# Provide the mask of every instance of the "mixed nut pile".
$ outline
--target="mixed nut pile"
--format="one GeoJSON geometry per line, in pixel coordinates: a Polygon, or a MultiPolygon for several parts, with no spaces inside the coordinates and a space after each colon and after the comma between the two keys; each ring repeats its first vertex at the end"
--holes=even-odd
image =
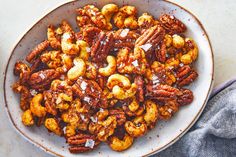
{"type": "Polygon", "coordinates": [[[22,120],[24,126],[43,125],[51,132],[64,137],[69,145],[69,151],[74,154],[93,150],[102,142],[106,142],[114,151],[122,151],[128,149],[136,138],[144,135],[157,124],[158,120],[169,120],[182,106],[190,104],[193,100],[193,92],[183,87],[190,84],[197,78],[198,74],[193,68],[193,63],[198,57],[198,48],[193,39],[185,38],[183,34],[186,30],[186,26],[179,20],[173,16],[164,13],[157,19],[147,13],[143,13],[140,17],[137,17],[137,9],[132,6],[124,6],[120,8],[114,4],[107,4],[100,10],[93,5],[87,5],[76,10],[77,15],[76,22],[81,31],[75,32],[67,21],[62,21],[60,25],[56,27],[50,25],[47,30],[47,39],[36,46],[26,57],[27,64],[21,61],[16,62],[13,73],[20,78],[12,87],[14,91],[20,94],[20,106],[23,111],[22,120]]]}

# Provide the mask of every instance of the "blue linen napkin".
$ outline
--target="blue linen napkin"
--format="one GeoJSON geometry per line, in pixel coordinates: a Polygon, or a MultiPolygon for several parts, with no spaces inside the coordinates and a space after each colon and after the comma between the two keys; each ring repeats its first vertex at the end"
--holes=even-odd
{"type": "Polygon", "coordinates": [[[152,156],[159,157],[236,157],[236,78],[221,85],[213,90],[209,100],[200,118],[195,124],[181,139],[171,146],[165,150],[152,156]]]}

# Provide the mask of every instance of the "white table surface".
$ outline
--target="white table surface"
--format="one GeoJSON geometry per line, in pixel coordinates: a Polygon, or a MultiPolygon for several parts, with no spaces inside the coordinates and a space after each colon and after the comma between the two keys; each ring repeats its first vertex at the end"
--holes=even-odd
{"type": "MultiPolygon", "coordinates": [[[[11,51],[13,47],[21,37],[34,23],[48,12],[67,1],[65,0],[49,0],[51,1],[43,0],[0,0],[0,157],[39,157],[49,157],[49,155],[27,142],[15,132],[9,121],[4,108],[3,93],[3,80],[5,67],[11,51]]],[[[189,10],[197,16],[204,26],[208,33],[213,47],[215,63],[215,86],[236,76],[236,45],[235,41],[236,35],[236,0],[230,0],[224,1],[222,0],[170,0],[177,3],[189,10]]]]}

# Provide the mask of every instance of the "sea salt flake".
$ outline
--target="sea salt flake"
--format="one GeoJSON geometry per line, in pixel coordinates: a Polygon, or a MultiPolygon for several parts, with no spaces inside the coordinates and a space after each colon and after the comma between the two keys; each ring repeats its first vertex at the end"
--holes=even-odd
{"type": "Polygon", "coordinates": [[[30,90],[31,95],[34,96],[37,94],[37,91],[33,89],[34,90],[30,90]]]}
{"type": "Polygon", "coordinates": [[[89,52],[91,52],[91,48],[87,47],[86,46],[86,51],[89,52]]]}
{"type": "Polygon", "coordinates": [[[137,66],[139,65],[137,60],[133,61],[132,63],[135,67],[139,67],[137,66]]]}
{"type": "Polygon", "coordinates": [[[70,39],[71,38],[69,33],[64,33],[63,36],[64,39],[70,39]]]}
{"type": "Polygon", "coordinates": [[[173,111],[173,110],[169,108],[167,111],[170,113],[174,112],[173,111]]]}
{"type": "Polygon", "coordinates": [[[90,98],[88,97],[84,97],[84,99],[83,100],[88,103],[90,102],[90,98]]]}
{"type": "Polygon", "coordinates": [[[84,121],[85,121],[85,116],[82,114],[80,114],[81,119],[84,121]]]}
{"type": "Polygon", "coordinates": [[[121,37],[126,37],[129,31],[129,29],[123,29],[120,34],[121,37]]]}
{"type": "Polygon", "coordinates": [[[185,65],[182,63],[179,64],[181,68],[182,67],[185,65]]]}
{"type": "Polygon", "coordinates": [[[95,141],[91,139],[87,139],[85,145],[85,147],[93,148],[95,144],[95,141]]]}
{"type": "Polygon", "coordinates": [[[61,97],[58,97],[56,101],[56,104],[58,104],[62,102],[62,101],[61,97]]]}
{"type": "Polygon", "coordinates": [[[43,79],[47,78],[46,77],[43,73],[40,73],[39,76],[43,79]]]}
{"type": "Polygon", "coordinates": [[[65,75],[61,75],[60,78],[61,80],[65,80],[65,75]]]}
{"type": "Polygon", "coordinates": [[[104,109],[102,108],[100,108],[99,112],[104,112],[104,109]]]}
{"type": "Polygon", "coordinates": [[[92,122],[96,123],[97,121],[97,117],[93,118],[95,117],[91,117],[89,118],[93,121],[92,122]]]}
{"type": "Polygon", "coordinates": [[[63,129],[63,133],[66,134],[66,125],[63,129]]]}
{"type": "Polygon", "coordinates": [[[87,88],[87,83],[84,81],[82,81],[81,85],[81,89],[84,90],[87,88]]]}
{"type": "Polygon", "coordinates": [[[171,19],[174,19],[174,16],[170,16],[171,19]]]}
{"type": "Polygon", "coordinates": [[[141,48],[145,51],[148,51],[152,46],[152,44],[146,43],[148,44],[141,45],[140,48],[141,48]]]}

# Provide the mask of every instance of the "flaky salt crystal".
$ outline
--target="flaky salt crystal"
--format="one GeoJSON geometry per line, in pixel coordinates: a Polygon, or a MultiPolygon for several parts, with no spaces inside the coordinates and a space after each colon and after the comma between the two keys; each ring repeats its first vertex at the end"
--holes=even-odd
{"type": "Polygon", "coordinates": [[[81,85],[81,89],[84,90],[87,88],[87,83],[84,81],[82,81],[81,85]]]}
{"type": "Polygon", "coordinates": [[[126,37],[129,31],[129,29],[123,29],[120,34],[121,37],[126,37]]]}
{"type": "Polygon", "coordinates": [[[84,97],[84,99],[82,99],[88,103],[90,102],[90,98],[88,97],[84,97]]]}
{"type": "Polygon", "coordinates": [[[152,44],[146,43],[148,44],[141,45],[140,48],[141,48],[145,51],[148,51],[152,46],[152,44]]]}
{"type": "Polygon", "coordinates": [[[85,116],[82,114],[80,114],[81,119],[84,121],[85,121],[85,116]]]}
{"type": "Polygon", "coordinates": [[[174,16],[170,16],[171,19],[174,19],[174,16]]]}
{"type": "Polygon", "coordinates": [[[91,117],[89,118],[93,121],[92,122],[96,123],[97,121],[97,117],[93,118],[95,117],[91,117]]]}
{"type": "Polygon", "coordinates": [[[65,75],[61,75],[60,78],[61,80],[65,80],[65,75]]]}
{"type": "Polygon", "coordinates": [[[131,63],[136,67],[139,65],[137,60],[136,60],[131,63]]]}
{"type": "Polygon", "coordinates": [[[47,77],[42,73],[41,73],[38,75],[42,78],[40,79],[45,79],[47,77]]]}
{"type": "Polygon", "coordinates": [[[95,141],[91,139],[87,139],[85,145],[85,147],[93,148],[95,144],[95,141]]]}
{"type": "Polygon", "coordinates": [[[58,97],[56,101],[56,104],[58,104],[62,102],[62,101],[61,97],[58,97]]]}
{"type": "Polygon", "coordinates": [[[37,91],[33,89],[34,90],[30,90],[31,95],[34,96],[37,94],[37,91]]]}
{"type": "Polygon", "coordinates": [[[172,113],[173,110],[169,108],[167,111],[170,113],[172,113]]]}
{"type": "Polygon", "coordinates": [[[89,52],[91,52],[91,48],[87,47],[86,46],[86,51],[89,52]]]}
{"type": "Polygon", "coordinates": [[[99,112],[104,112],[104,109],[102,108],[100,108],[99,112]]]}
{"type": "Polygon", "coordinates": [[[68,33],[64,33],[63,36],[64,39],[69,39],[70,38],[70,34],[68,33]]]}
{"type": "Polygon", "coordinates": [[[63,133],[66,134],[66,125],[63,129],[63,133]]]}
{"type": "Polygon", "coordinates": [[[182,67],[185,65],[182,63],[179,64],[181,68],[182,67]]]}

